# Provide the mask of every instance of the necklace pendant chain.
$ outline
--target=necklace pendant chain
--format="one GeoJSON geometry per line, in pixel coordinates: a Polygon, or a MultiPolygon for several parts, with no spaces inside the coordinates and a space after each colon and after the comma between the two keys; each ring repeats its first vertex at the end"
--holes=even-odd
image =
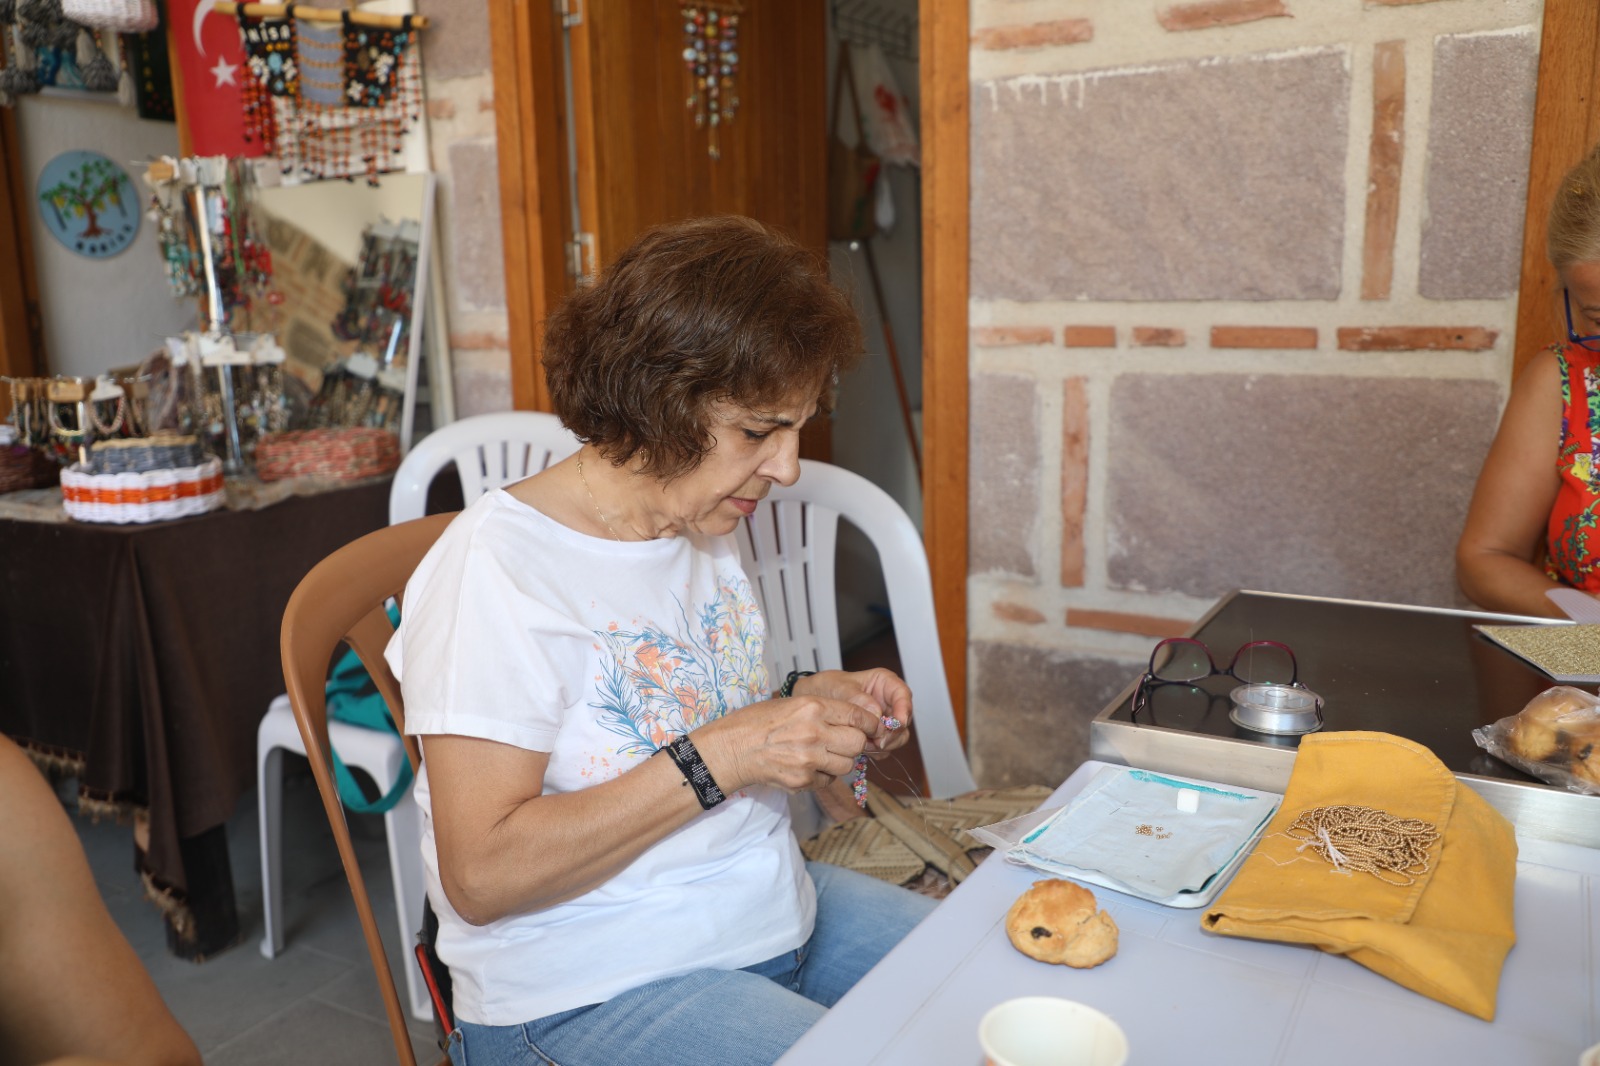
{"type": "Polygon", "coordinates": [[[597,514],[614,540],[621,542],[624,538],[619,535],[601,508],[590,487],[584,474],[582,460],[580,456],[577,460],[577,470],[584,488],[597,514]]]}

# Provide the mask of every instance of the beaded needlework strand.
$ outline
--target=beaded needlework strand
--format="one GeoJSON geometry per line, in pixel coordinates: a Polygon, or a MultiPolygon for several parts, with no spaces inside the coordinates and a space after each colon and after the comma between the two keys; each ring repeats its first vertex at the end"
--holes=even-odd
{"type": "Polygon", "coordinates": [[[1281,835],[1301,841],[1296,851],[1313,850],[1332,866],[1332,873],[1366,872],[1392,886],[1411,886],[1431,869],[1430,851],[1442,836],[1434,824],[1414,818],[1401,818],[1367,806],[1333,805],[1304,810],[1281,835]]]}

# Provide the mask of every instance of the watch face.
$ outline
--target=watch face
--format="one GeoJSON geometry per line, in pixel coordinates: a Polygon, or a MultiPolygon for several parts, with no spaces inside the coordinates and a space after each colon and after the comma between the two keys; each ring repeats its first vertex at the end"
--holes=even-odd
{"type": "Polygon", "coordinates": [[[40,172],[37,189],[40,212],[47,230],[72,252],[91,258],[108,258],[118,254],[134,241],[140,225],[141,207],[132,179],[116,162],[97,152],[76,149],[56,156],[40,172]]]}

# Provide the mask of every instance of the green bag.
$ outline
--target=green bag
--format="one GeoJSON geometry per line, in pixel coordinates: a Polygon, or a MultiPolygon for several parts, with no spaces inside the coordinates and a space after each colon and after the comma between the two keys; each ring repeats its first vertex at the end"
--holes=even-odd
{"type": "MultiPolygon", "coordinates": [[[[399,738],[399,731],[387,706],[375,683],[354,650],[347,650],[334,665],[325,689],[328,718],[347,724],[391,733],[399,738]]],[[[342,801],[346,807],[359,813],[385,813],[398,803],[412,783],[413,775],[408,759],[402,763],[401,771],[388,793],[374,800],[367,799],[359,783],[330,744],[336,784],[342,801]]],[[[397,607],[390,605],[388,611],[390,621],[398,626],[400,616],[397,607]]]]}

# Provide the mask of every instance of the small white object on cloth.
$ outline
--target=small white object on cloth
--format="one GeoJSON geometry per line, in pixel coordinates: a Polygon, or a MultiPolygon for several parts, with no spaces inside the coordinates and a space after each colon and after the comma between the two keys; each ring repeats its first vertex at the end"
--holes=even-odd
{"type": "Polygon", "coordinates": [[[1107,767],[1071,805],[1025,836],[1007,857],[1056,876],[1073,877],[1089,872],[1104,878],[1131,895],[1161,901],[1183,893],[1201,892],[1245,848],[1278,807],[1279,797],[1251,795],[1181,781],[1148,771],[1107,767]],[[1204,809],[1180,813],[1173,789],[1205,796],[1204,809]]]}
{"type": "Polygon", "coordinates": [[[1190,788],[1182,788],[1177,792],[1176,807],[1180,812],[1193,813],[1198,812],[1200,794],[1197,790],[1190,788]]]}

